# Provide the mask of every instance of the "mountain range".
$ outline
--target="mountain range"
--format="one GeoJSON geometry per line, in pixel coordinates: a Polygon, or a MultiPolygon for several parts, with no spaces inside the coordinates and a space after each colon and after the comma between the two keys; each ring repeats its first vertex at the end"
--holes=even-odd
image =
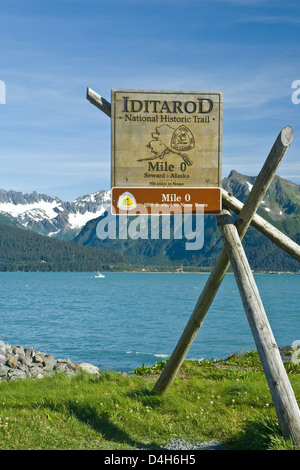
{"type": "Polygon", "coordinates": [[[100,191],[89,195],[78,197],[75,201],[69,202],[64,202],[58,198],[34,192],[29,194],[15,191],[6,191],[0,188],[0,214],[8,219],[12,225],[34,231],[34,232],[62,240],[72,240],[86,224],[90,220],[100,216],[103,212],[103,205],[110,201],[110,191],[100,191]]]}
{"type": "MultiPolygon", "coordinates": [[[[57,198],[35,193],[25,194],[14,191],[0,190],[0,223],[34,233],[57,242],[61,241],[90,248],[100,248],[107,252],[108,257],[118,255],[120,263],[128,262],[131,266],[164,268],[169,267],[174,268],[180,265],[210,270],[223,246],[214,216],[206,215],[204,222],[204,244],[200,250],[186,250],[186,240],[173,237],[169,239],[141,239],[114,239],[110,238],[100,239],[97,235],[97,225],[107,217],[106,209],[110,202],[110,191],[102,191],[79,197],[74,202],[64,202],[57,198]]],[[[300,244],[300,186],[276,175],[258,210],[258,214],[295,241],[300,244]]],[[[252,269],[266,271],[299,271],[299,263],[250,226],[244,238],[243,243],[252,269]]],[[[248,196],[257,177],[243,175],[233,170],[223,181],[223,188],[243,203],[248,196]]],[[[171,223],[171,235],[174,229],[171,223]]]]}
{"type": "Polygon", "coordinates": [[[102,205],[106,202],[109,193],[101,190],[95,194],[78,198],[72,202],[64,202],[57,198],[35,193],[25,194],[11,190],[7,191],[0,189],[0,271],[82,271],[119,270],[128,265],[127,261],[122,255],[105,248],[84,246],[71,241],[85,225],[87,221],[100,215],[103,211],[102,205]]]}
{"type": "MultiPolygon", "coordinates": [[[[200,250],[186,251],[186,240],[173,238],[167,240],[161,239],[157,240],[147,239],[132,240],[128,238],[124,240],[106,238],[102,241],[97,235],[97,225],[106,215],[102,214],[99,218],[89,221],[73,241],[84,245],[103,247],[123,254],[130,264],[134,265],[155,266],[168,266],[177,267],[181,265],[210,270],[215,263],[223,245],[216,222],[216,217],[209,215],[205,216],[204,227],[204,244],[200,250]]],[[[275,176],[257,212],[261,216],[296,242],[300,244],[300,186],[282,178],[275,176]]],[[[268,239],[256,230],[250,226],[243,240],[243,244],[252,269],[259,271],[286,271],[299,272],[299,263],[293,258],[275,245],[268,239]]],[[[225,190],[231,193],[244,204],[251,190],[256,178],[241,174],[233,170],[228,177],[224,178],[222,183],[225,190]]]]}

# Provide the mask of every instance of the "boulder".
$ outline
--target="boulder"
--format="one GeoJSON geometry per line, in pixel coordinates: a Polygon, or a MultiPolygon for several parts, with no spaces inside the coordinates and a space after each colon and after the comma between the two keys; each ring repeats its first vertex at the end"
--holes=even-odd
{"type": "Polygon", "coordinates": [[[78,365],[78,369],[79,368],[86,372],[90,374],[96,375],[100,375],[100,371],[99,368],[89,363],[82,363],[78,365]]]}
{"type": "Polygon", "coordinates": [[[5,380],[11,380],[24,379],[28,377],[41,378],[57,371],[70,375],[81,369],[88,373],[95,375],[100,375],[99,369],[91,364],[85,363],[75,365],[68,359],[55,359],[53,355],[39,351],[35,351],[33,347],[25,348],[19,345],[2,344],[1,347],[2,354],[0,364],[0,381],[5,380]]]}
{"type": "Polygon", "coordinates": [[[7,378],[8,374],[9,370],[10,372],[10,367],[4,364],[0,364],[0,381],[7,378]]]}

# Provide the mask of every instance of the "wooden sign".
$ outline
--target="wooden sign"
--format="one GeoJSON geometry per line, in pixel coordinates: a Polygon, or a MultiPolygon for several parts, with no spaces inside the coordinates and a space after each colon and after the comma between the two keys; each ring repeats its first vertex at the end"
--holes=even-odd
{"type": "Polygon", "coordinates": [[[181,213],[218,214],[221,209],[221,203],[222,197],[220,188],[142,188],[112,187],[112,199],[111,206],[113,215],[134,215],[138,212],[151,215],[160,214],[181,213]]]}
{"type": "Polygon", "coordinates": [[[221,187],[222,115],[222,108],[223,100],[221,92],[187,92],[132,90],[118,90],[114,89],[111,96],[112,138],[112,168],[111,187],[147,187],[151,188],[164,187],[182,188],[187,187],[203,188],[208,187],[221,187]]]}

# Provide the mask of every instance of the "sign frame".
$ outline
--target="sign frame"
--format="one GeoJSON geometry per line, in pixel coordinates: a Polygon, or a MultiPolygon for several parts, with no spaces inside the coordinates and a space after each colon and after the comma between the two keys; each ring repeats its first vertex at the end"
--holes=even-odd
{"type": "Polygon", "coordinates": [[[223,113],[223,93],[211,91],[172,91],[111,89],[111,188],[118,187],[222,187],[222,135],[223,113]]]}

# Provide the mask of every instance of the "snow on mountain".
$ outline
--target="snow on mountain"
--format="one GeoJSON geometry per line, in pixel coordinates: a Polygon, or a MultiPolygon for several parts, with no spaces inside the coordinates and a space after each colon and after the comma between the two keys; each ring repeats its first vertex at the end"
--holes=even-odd
{"type": "Polygon", "coordinates": [[[248,181],[244,181],[246,182],[242,182],[248,187],[248,190],[250,193],[253,187],[253,184],[252,184],[248,181]]]}
{"type": "Polygon", "coordinates": [[[57,198],[34,192],[30,194],[24,194],[20,192],[12,191],[6,191],[0,188],[0,213],[14,220],[17,225],[44,235],[66,240],[72,240],[89,220],[99,217],[104,211],[104,205],[110,202],[110,191],[99,191],[90,195],[82,196],[71,202],[64,202],[57,198]]]}
{"type": "MultiPolygon", "coordinates": [[[[294,183],[284,179],[276,175],[273,180],[262,201],[259,208],[258,213],[273,223],[285,224],[283,228],[286,230],[287,225],[296,227],[297,222],[292,222],[291,216],[298,219],[300,211],[300,186],[294,183]]],[[[244,203],[247,198],[257,177],[243,175],[234,170],[232,170],[227,178],[223,178],[223,187],[226,191],[231,192],[240,200],[244,203]]]]}
{"type": "Polygon", "coordinates": [[[58,207],[57,202],[53,201],[54,202],[47,202],[42,200],[34,203],[20,204],[15,204],[11,202],[7,203],[0,203],[0,212],[4,212],[8,213],[12,216],[17,218],[19,217],[24,219],[26,214],[32,214],[33,217],[39,219],[39,214],[50,219],[57,217],[57,213],[54,209],[58,207]]]}
{"type": "Polygon", "coordinates": [[[93,213],[88,211],[83,214],[82,214],[78,212],[74,213],[70,213],[68,217],[68,222],[70,226],[71,229],[80,229],[90,220],[98,217],[104,212],[103,208],[100,208],[97,212],[93,213]]]}

